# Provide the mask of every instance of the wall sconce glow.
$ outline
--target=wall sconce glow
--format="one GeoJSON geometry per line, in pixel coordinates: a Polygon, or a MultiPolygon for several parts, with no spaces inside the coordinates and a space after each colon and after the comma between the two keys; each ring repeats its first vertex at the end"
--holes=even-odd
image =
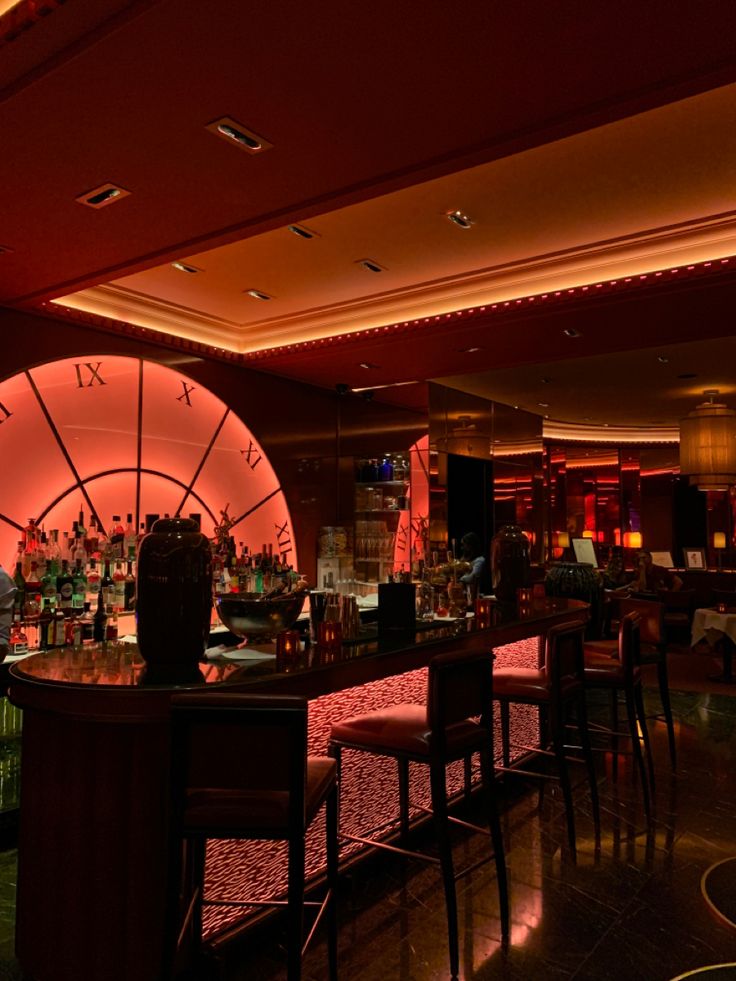
{"type": "Polygon", "coordinates": [[[595,532],[589,529],[584,529],[582,533],[582,538],[585,538],[593,540],[595,537],[595,532]]]}
{"type": "Polygon", "coordinates": [[[643,542],[642,536],[640,532],[626,532],[624,535],[624,547],[632,549],[641,549],[643,542]]]}
{"type": "Polygon", "coordinates": [[[706,390],[703,394],[710,400],[700,404],[680,422],[680,468],[682,473],[690,475],[690,483],[702,490],[727,490],[730,485],[736,483],[736,412],[717,400],[719,390],[706,390]]]}
{"type": "Polygon", "coordinates": [[[570,545],[570,535],[566,532],[555,532],[553,535],[553,547],[567,549],[570,545]]]}
{"type": "Polygon", "coordinates": [[[712,542],[714,549],[725,549],[726,545],[726,536],[724,532],[714,532],[712,542]]]}

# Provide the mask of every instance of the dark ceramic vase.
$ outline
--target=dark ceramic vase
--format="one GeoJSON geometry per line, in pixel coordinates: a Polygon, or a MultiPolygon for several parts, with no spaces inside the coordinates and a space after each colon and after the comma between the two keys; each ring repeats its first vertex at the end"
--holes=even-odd
{"type": "Polygon", "coordinates": [[[136,610],[138,645],[142,657],[150,665],[194,665],[202,659],[209,635],[212,598],[212,569],[211,552],[208,540],[200,531],[196,521],[186,518],[164,518],[155,522],[151,532],[144,537],[140,544],[137,569],[136,610]]]}
{"type": "Polygon", "coordinates": [[[492,584],[494,593],[497,599],[503,602],[515,602],[518,588],[528,587],[530,578],[529,541],[519,525],[507,525],[500,528],[492,540],[491,549],[492,584]]]}

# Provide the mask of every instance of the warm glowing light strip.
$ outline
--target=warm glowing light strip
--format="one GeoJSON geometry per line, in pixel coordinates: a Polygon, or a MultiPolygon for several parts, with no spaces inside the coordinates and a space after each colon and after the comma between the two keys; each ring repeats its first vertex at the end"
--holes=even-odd
{"type": "Polygon", "coordinates": [[[608,293],[672,283],[686,276],[733,270],[736,266],[736,255],[724,258],[689,264],[664,270],[617,278],[610,280],[515,298],[470,308],[339,334],[311,340],[253,351],[244,355],[244,360],[263,360],[301,351],[384,337],[424,328],[441,327],[460,320],[466,321],[494,314],[510,313],[520,309],[527,311],[531,305],[538,307],[568,300],[578,300],[608,293]]]}
{"type": "Polygon", "coordinates": [[[545,420],[543,426],[544,439],[558,439],[567,441],[625,443],[679,443],[679,429],[675,427],[598,426],[597,426],[545,420]]]}
{"type": "MultiPolygon", "coordinates": [[[[453,323],[483,322],[494,316],[551,306],[570,301],[575,302],[614,293],[668,286],[683,279],[728,274],[736,271],[736,254],[724,258],[706,261],[554,291],[526,296],[490,304],[315,339],[243,353],[229,350],[152,327],[143,327],[88,310],[75,309],[53,301],[40,303],[40,311],[53,315],[56,309],[58,315],[104,329],[136,336],[151,342],[181,348],[219,359],[234,360],[242,363],[276,361],[286,355],[382,339],[409,332],[442,329],[453,323]]],[[[646,438],[642,438],[642,430],[631,429],[627,437],[627,426],[608,429],[578,426],[581,433],[555,437],[554,433],[567,424],[545,421],[545,437],[549,428],[550,438],[581,439],[616,442],[679,442],[679,431],[675,429],[646,429],[646,438]]]]}

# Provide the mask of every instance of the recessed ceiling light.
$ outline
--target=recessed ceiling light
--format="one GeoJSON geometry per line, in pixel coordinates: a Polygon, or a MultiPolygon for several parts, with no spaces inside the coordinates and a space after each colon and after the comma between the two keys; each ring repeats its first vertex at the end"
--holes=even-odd
{"type": "Polygon", "coordinates": [[[272,144],[237,121],[229,117],[223,117],[207,125],[206,129],[225,140],[250,154],[257,154],[272,148],[272,144]]]}
{"type": "Polygon", "coordinates": [[[191,274],[195,274],[201,271],[200,269],[189,264],[180,261],[176,261],[171,263],[173,268],[183,272],[191,274]]]}
{"type": "Polygon", "coordinates": [[[663,364],[668,364],[670,359],[666,356],[658,356],[657,361],[663,364]]]}
{"type": "Polygon", "coordinates": [[[459,227],[465,229],[469,229],[473,223],[472,219],[466,214],[459,210],[456,210],[446,213],[446,218],[459,227]]]}
{"type": "Polygon", "coordinates": [[[575,328],[567,328],[562,331],[568,337],[573,338],[577,338],[583,335],[575,328]]]}
{"type": "Polygon", "coordinates": [[[482,350],[482,348],[477,346],[469,347],[463,349],[459,349],[459,353],[474,353],[478,352],[482,350]]]}
{"type": "Polygon", "coordinates": [[[543,402],[542,403],[541,401],[536,404],[540,407],[547,408],[549,407],[549,403],[543,402]]]}
{"type": "Polygon", "coordinates": [[[95,209],[99,209],[130,195],[130,192],[112,183],[106,183],[83,194],[76,198],[77,202],[95,209]]]}
{"type": "Polygon", "coordinates": [[[367,259],[356,260],[356,264],[373,273],[379,273],[386,270],[385,268],[374,260],[366,258],[367,259]]]}
{"type": "Polygon", "coordinates": [[[518,405],[513,405],[512,408],[516,410],[517,410],[521,407],[518,405]]]}
{"type": "Polygon", "coordinates": [[[377,369],[381,366],[370,362],[360,362],[358,366],[362,368],[368,370],[372,370],[377,369]]]}
{"type": "Polygon", "coordinates": [[[287,225],[289,231],[300,238],[307,239],[311,239],[317,237],[319,237],[317,233],[303,225],[295,224],[287,225]]]}
{"type": "Polygon", "coordinates": [[[548,384],[552,380],[548,377],[543,377],[539,379],[542,384],[548,384]]]}
{"type": "Polygon", "coordinates": [[[271,298],[273,297],[269,295],[260,290],[253,288],[243,291],[248,295],[256,299],[265,301],[273,299],[271,298]]]}

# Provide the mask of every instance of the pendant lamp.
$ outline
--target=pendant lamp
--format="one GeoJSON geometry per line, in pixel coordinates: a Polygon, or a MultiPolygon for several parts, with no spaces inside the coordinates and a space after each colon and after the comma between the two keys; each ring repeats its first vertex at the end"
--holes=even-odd
{"type": "Polygon", "coordinates": [[[680,422],[680,471],[690,476],[690,483],[702,490],[727,490],[729,485],[736,483],[736,411],[717,400],[719,394],[718,390],[708,390],[703,393],[709,400],[700,404],[680,422]]]}

